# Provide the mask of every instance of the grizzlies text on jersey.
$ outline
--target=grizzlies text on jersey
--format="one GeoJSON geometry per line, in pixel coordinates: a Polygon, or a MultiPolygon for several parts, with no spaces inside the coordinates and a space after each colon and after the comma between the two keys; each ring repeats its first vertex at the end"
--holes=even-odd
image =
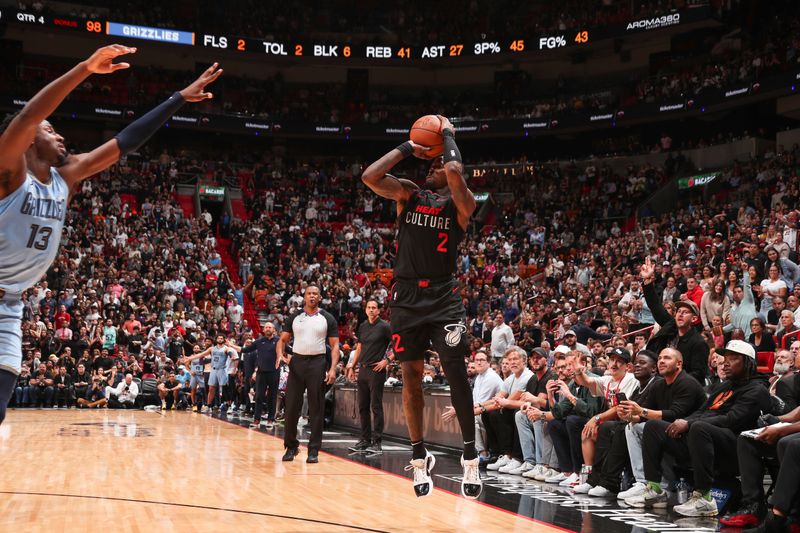
{"type": "Polygon", "coordinates": [[[0,200],[0,287],[9,293],[19,294],[31,287],[46,273],[57,254],[65,218],[69,193],[68,185],[55,168],[51,168],[51,179],[49,184],[43,184],[29,174],[21,186],[4,199],[0,200]]]}
{"type": "Polygon", "coordinates": [[[5,198],[0,199],[0,368],[19,374],[22,357],[22,344],[21,321],[23,310],[21,294],[36,284],[47,271],[58,253],[70,189],[66,182],[55,168],[50,169],[50,183],[45,184],[28,174],[20,187],[5,198]]]}

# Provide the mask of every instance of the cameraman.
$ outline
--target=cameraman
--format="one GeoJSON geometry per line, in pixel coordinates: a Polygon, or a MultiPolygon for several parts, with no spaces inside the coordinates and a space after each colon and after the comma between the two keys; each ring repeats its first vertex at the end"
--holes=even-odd
{"type": "Polygon", "coordinates": [[[105,396],[103,380],[98,376],[92,377],[91,385],[86,392],[85,397],[81,397],[76,400],[79,407],[89,407],[87,408],[102,407],[109,403],[105,396]]]}
{"type": "Polygon", "coordinates": [[[138,385],[133,380],[132,374],[127,374],[124,381],[120,382],[115,388],[108,386],[105,389],[105,396],[108,401],[110,407],[123,408],[133,408],[135,400],[139,393],[138,385]]]}

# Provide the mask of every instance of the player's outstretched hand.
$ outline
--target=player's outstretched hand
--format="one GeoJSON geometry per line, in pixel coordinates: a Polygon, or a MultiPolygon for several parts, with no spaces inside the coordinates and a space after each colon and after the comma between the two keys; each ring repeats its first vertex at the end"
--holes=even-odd
{"type": "Polygon", "coordinates": [[[126,62],[116,63],[112,61],[119,56],[136,53],[137,49],[134,47],[129,47],[117,44],[113,44],[98,49],[85,62],[86,66],[91,73],[98,74],[108,74],[121,69],[129,68],[130,64],[126,62]]]}
{"type": "Polygon", "coordinates": [[[198,77],[195,81],[180,92],[186,102],[198,102],[207,99],[213,98],[212,92],[205,92],[205,87],[216,80],[222,73],[224,69],[218,68],[218,63],[215,62],[198,77]]]}

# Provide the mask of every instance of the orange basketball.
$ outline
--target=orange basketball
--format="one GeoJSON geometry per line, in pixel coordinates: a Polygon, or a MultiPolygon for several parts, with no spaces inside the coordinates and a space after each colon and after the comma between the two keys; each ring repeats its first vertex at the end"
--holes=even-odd
{"type": "Polygon", "coordinates": [[[443,153],[442,121],[437,115],[426,115],[415,121],[410,130],[410,138],[414,143],[431,148],[426,154],[428,157],[437,157],[443,153]]]}

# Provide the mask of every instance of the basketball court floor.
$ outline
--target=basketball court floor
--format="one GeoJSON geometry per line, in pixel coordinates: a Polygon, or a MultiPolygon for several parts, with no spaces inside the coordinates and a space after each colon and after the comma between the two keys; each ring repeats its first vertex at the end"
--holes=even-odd
{"type": "Polygon", "coordinates": [[[715,531],[716,520],[698,519],[673,520],[671,516],[626,509],[614,501],[571,495],[568,491],[515,476],[483,473],[485,489],[479,502],[459,497],[460,470],[457,453],[437,450],[434,481],[438,489],[428,498],[416,499],[404,468],[408,463],[410,448],[402,443],[384,442],[384,455],[372,457],[349,454],[347,448],[356,442],[356,436],[339,430],[326,431],[319,464],[305,464],[305,448],[293,463],[281,463],[283,448],[279,430],[247,430],[248,420],[219,418],[188,412],[37,410],[10,410],[0,430],[0,456],[4,457],[0,485],[0,531],[102,531],[151,533],[156,531],[395,532],[542,532],[575,531],[602,533],[637,531],[715,531]]]}

